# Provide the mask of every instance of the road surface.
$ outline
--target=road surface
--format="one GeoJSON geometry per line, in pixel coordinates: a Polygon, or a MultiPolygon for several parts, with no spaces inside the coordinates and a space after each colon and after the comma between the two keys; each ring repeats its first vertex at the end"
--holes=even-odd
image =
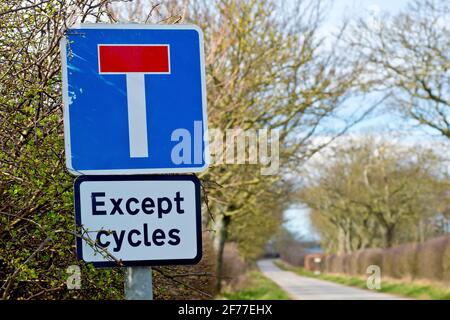
{"type": "Polygon", "coordinates": [[[262,260],[257,263],[259,268],[265,276],[269,278],[282,288],[293,300],[402,300],[402,298],[396,296],[373,291],[350,287],[343,285],[322,280],[300,276],[292,272],[282,270],[275,265],[272,260],[262,260]]]}

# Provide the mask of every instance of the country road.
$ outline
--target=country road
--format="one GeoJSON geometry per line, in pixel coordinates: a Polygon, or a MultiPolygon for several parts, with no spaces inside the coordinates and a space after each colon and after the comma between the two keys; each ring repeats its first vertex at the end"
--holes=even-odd
{"type": "Polygon", "coordinates": [[[275,265],[272,260],[262,260],[257,263],[259,268],[264,275],[273,281],[285,291],[286,291],[292,300],[402,300],[402,298],[392,295],[350,287],[322,280],[300,276],[292,272],[282,270],[275,265]]]}

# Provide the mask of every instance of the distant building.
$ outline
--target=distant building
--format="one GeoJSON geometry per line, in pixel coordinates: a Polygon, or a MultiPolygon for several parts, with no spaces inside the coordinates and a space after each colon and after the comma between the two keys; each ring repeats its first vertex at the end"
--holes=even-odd
{"type": "Polygon", "coordinates": [[[304,266],[305,270],[311,271],[317,274],[320,274],[321,266],[323,258],[323,254],[321,253],[311,253],[304,256],[304,266]]]}

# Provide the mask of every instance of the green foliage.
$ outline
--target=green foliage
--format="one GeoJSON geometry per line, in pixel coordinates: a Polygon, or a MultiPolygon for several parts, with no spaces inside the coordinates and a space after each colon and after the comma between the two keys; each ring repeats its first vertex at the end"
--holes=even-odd
{"type": "Polygon", "coordinates": [[[27,9],[21,9],[24,2],[18,1],[1,2],[0,9],[2,16],[0,26],[2,33],[0,37],[0,79],[0,121],[2,125],[0,131],[0,254],[0,296],[7,299],[117,299],[122,297],[123,276],[120,269],[98,270],[81,264],[81,290],[68,290],[66,284],[69,274],[65,271],[69,265],[80,265],[75,256],[75,237],[71,233],[75,228],[73,210],[72,179],[65,169],[61,92],[61,82],[58,44],[66,26],[84,13],[88,17],[99,14],[105,9],[104,5],[91,8],[76,5],[73,1],[55,1],[51,0],[27,9]]]}
{"type": "MultiPolygon", "coordinates": [[[[72,178],[66,171],[65,164],[59,42],[66,29],[76,22],[110,22],[111,14],[110,2],[101,0],[59,0],[41,1],[32,6],[24,6],[23,0],[0,1],[0,125],[0,299],[123,299],[123,268],[97,269],[77,261],[75,251],[75,222],[73,210],[72,178]],[[81,269],[81,290],[68,290],[66,282],[68,278],[67,267],[78,264],[81,269]]],[[[211,291],[211,259],[205,258],[201,264],[190,269],[196,276],[185,277],[186,269],[173,267],[164,268],[164,272],[155,273],[155,298],[164,299],[177,297],[204,299],[211,291]],[[197,285],[207,294],[191,292],[197,285]]],[[[204,245],[211,251],[207,238],[204,245]]]]}

